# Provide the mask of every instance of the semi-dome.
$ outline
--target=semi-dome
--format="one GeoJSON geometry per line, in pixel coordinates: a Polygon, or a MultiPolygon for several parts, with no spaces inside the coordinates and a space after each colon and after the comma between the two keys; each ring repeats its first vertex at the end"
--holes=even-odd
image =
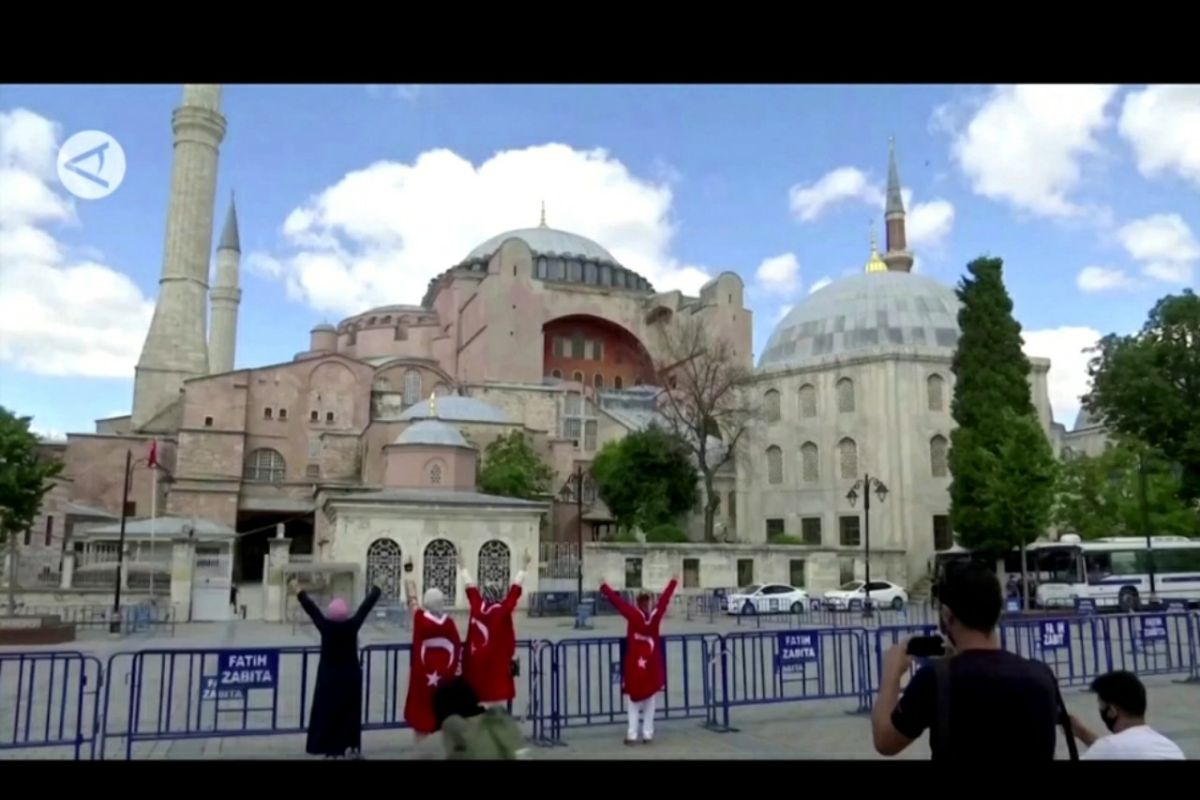
{"type": "Polygon", "coordinates": [[[503,242],[511,238],[517,238],[525,242],[535,255],[555,255],[565,257],[574,256],[586,260],[617,265],[617,261],[607,250],[597,243],[580,235],[543,226],[532,228],[513,230],[496,235],[474,248],[464,259],[463,263],[488,259],[499,249],[503,242]]]}
{"type": "Polygon", "coordinates": [[[455,428],[437,419],[422,419],[409,427],[400,434],[394,442],[398,445],[412,445],[454,447],[470,447],[459,431],[455,428]]]}
{"type": "Polygon", "coordinates": [[[406,421],[431,418],[436,414],[437,419],[459,422],[500,423],[511,422],[503,411],[485,402],[475,398],[457,395],[443,395],[436,398],[436,411],[431,413],[429,403],[416,403],[401,413],[398,419],[406,421]]]}
{"type": "Polygon", "coordinates": [[[838,281],[813,293],[797,306],[776,326],[759,361],[758,369],[783,369],[810,365],[850,356],[901,353],[949,358],[953,356],[959,337],[957,315],[960,304],[953,289],[933,279],[917,274],[890,271],[858,274],[838,281]]]}

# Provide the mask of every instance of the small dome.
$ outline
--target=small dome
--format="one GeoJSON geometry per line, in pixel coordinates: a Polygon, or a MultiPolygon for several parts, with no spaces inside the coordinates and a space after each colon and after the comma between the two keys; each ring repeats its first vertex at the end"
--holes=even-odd
{"type": "Polygon", "coordinates": [[[810,365],[849,355],[908,353],[952,359],[959,337],[957,315],[960,304],[952,288],[925,276],[897,271],[858,274],[838,281],[810,295],[793,309],[775,328],[759,361],[758,369],[781,369],[810,365]]]}
{"type": "Polygon", "coordinates": [[[618,265],[616,259],[603,247],[590,239],[576,234],[547,227],[538,227],[508,231],[493,237],[474,248],[464,259],[464,263],[489,258],[500,248],[503,242],[511,238],[518,238],[525,242],[535,255],[577,256],[588,260],[618,265]]]}
{"type": "Polygon", "coordinates": [[[407,421],[411,420],[428,419],[435,416],[439,419],[460,422],[507,423],[511,422],[503,411],[485,402],[474,398],[457,395],[445,395],[436,397],[434,414],[430,414],[430,404],[426,402],[415,403],[403,412],[398,419],[407,421]]]}
{"type": "Polygon", "coordinates": [[[453,427],[436,419],[422,419],[409,427],[398,436],[394,443],[398,445],[413,445],[455,447],[470,447],[459,431],[453,427]]]}
{"type": "Polygon", "coordinates": [[[317,325],[313,328],[311,332],[337,332],[334,326],[328,323],[322,323],[317,325]]]}

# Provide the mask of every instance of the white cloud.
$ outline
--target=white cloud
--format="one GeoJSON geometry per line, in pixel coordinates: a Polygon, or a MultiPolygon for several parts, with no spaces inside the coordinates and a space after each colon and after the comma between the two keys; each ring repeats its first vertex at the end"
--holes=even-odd
{"type": "Polygon", "coordinates": [[[808,292],[810,295],[824,288],[833,282],[832,278],[828,276],[824,276],[812,284],[808,292]]]}
{"type": "Polygon", "coordinates": [[[1129,141],[1134,151],[1139,171],[1146,177],[1155,177],[1165,173],[1174,173],[1200,187],[1200,85],[1158,85],[1127,94],[1124,99],[1119,125],[1120,134],[1129,141]]]}
{"type": "Polygon", "coordinates": [[[1080,397],[1090,389],[1087,365],[1091,356],[1083,351],[1094,345],[1101,337],[1100,332],[1090,327],[1078,326],[1062,326],[1057,328],[1023,331],[1024,352],[1029,356],[1050,358],[1051,364],[1048,379],[1048,392],[1055,419],[1070,427],[1081,405],[1080,397]]]}
{"type": "Polygon", "coordinates": [[[128,377],[132,374],[154,306],[127,276],[93,258],[73,253],[44,228],[49,223],[77,224],[73,204],[56,191],[54,168],[60,132],[54,123],[26,109],[0,113],[0,361],[21,370],[44,375],[105,377],[128,377]]]}
{"type": "Polygon", "coordinates": [[[1021,210],[1044,216],[1065,217],[1078,215],[1084,210],[1068,198],[1082,180],[1081,159],[1101,152],[1096,136],[1111,122],[1106,110],[1117,91],[1114,85],[1020,85],[995,87],[963,128],[955,124],[952,113],[940,108],[934,115],[934,126],[953,133],[952,157],[970,181],[975,194],[1006,202],[1021,210]]]}
{"type": "Polygon", "coordinates": [[[786,317],[795,306],[792,304],[785,304],[778,309],[775,315],[774,321],[777,323],[786,317]]]}
{"type": "Polygon", "coordinates": [[[790,294],[798,288],[800,265],[795,255],[791,252],[765,259],[756,270],[756,281],[770,291],[776,293],[790,294]]]}
{"type": "Polygon", "coordinates": [[[1132,287],[1133,282],[1124,269],[1099,266],[1085,266],[1078,274],[1076,278],[1076,284],[1079,289],[1085,292],[1099,292],[1132,287]]]}
{"type": "Polygon", "coordinates": [[[707,269],[681,262],[670,253],[672,192],[669,186],[638,177],[601,148],[582,152],[560,143],[499,152],[478,166],[446,149],[424,152],[411,164],[384,160],[350,173],[291,212],[283,224],[284,253],[253,253],[246,260],[251,269],[283,279],[290,296],[324,312],[354,313],[382,303],[420,302],[431,278],[461,261],[473,247],[502,231],[536,226],[543,199],[550,227],[582,234],[603,245],[618,261],[649,279],[658,291],[677,289],[694,295],[710,277],[707,269]]]}
{"type": "Polygon", "coordinates": [[[954,206],[950,202],[940,199],[936,199],[925,203],[919,203],[909,206],[906,200],[906,204],[911,210],[907,213],[906,228],[909,249],[935,248],[942,244],[951,231],[955,216],[954,206]]]}
{"type": "Polygon", "coordinates": [[[855,200],[882,207],[885,197],[878,185],[870,181],[865,172],[854,167],[836,168],[812,184],[799,184],[792,186],[789,192],[790,206],[793,214],[803,222],[815,221],[829,207],[850,200],[855,200]]]}
{"type": "Polygon", "coordinates": [[[1141,262],[1143,274],[1158,280],[1171,283],[1185,283],[1190,282],[1195,262],[1200,261],[1200,243],[1182,217],[1177,214],[1159,214],[1136,220],[1126,224],[1117,231],[1117,237],[1133,259],[1141,262]]]}

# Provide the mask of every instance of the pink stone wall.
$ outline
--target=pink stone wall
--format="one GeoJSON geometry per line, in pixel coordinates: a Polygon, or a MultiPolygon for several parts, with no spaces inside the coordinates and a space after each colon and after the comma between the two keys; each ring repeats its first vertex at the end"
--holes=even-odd
{"type": "Polygon", "coordinates": [[[406,445],[387,445],[385,449],[385,465],[384,485],[389,488],[414,488],[470,490],[475,488],[477,456],[475,451],[465,448],[406,445]]]}

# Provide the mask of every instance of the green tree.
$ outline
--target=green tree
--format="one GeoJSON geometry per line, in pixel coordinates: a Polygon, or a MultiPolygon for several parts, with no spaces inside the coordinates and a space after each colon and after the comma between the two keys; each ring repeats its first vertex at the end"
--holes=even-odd
{"type": "Polygon", "coordinates": [[[1200,399],[1200,299],[1190,288],[1179,295],[1168,295],[1156,303],[1141,331],[1129,336],[1108,335],[1099,342],[1089,366],[1093,389],[1083,403],[1108,429],[1142,441],[1182,468],[1181,494],[1190,504],[1200,501],[1200,399]]]}
{"type": "Polygon", "coordinates": [[[486,493],[530,500],[542,499],[550,491],[554,471],[537,456],[522,431],[516,430],[499,437],[487,445],[480,473],[479,484],[481,490],[486,493]]]}
{"type": "Polygon", "coordinates": [[[978,258],[967,265],[969,274],[958,286],[960,340],[951,366],[957,380],[951,410],[957,426],[952,433],[949,460],[952,474],[950,517],[962,546],[998,555],[1037,539],[1049,524],[1053,507],[1056,461],[1034,411],[1028,380],[1030,365],[1022,349],[1021,327],[1012,315],[1012,303],[1003,282],[1001,258],[978,258]]]}
{"type": "Polygon", "coordinates": [[[592,465],[592,473],[599,494],[611,512],[619,528],[627,531],[637,527],[647,532],[666,523],[672,523],[680,516],[694,509],[698,500],[697,485],[700,477],[691,460],[691,450],[679,436],[655,426],[631,433],[618,441],[608,442],[597,454],[592,465]]]}
{"type": "Polygon", "coordinates": [[[1097,456],[1081,456],[1069,460],[1063,465],[1054,515],[1055,523],[1065,531],[1076,533],[1085,539],[1113,536],[1139,536],[1145,534],[1146,523],[1154,535],[1200,536],[1200,516],[1180,498],[1180,478],[1174,475],[1167,460],[1141,443],[1131,440],[1120,442],[1097,456]],[[1146,520],[1142,514],[1141,481],[1140,468],[1145,472],[1146,520]]]}
{"type": "Polygon", "coordinates": [[[14,612],[18,537],[32,526],[39,512],[43,495],[52,488],[51,479],[61,473],[62,465],[58,460],[49,461],[39,456],[37,436],[29,431],[30,417],[19,417],[0,405],[0,546],[8,545],[10,569],[7,604],[10,615],[14,612]]]}

